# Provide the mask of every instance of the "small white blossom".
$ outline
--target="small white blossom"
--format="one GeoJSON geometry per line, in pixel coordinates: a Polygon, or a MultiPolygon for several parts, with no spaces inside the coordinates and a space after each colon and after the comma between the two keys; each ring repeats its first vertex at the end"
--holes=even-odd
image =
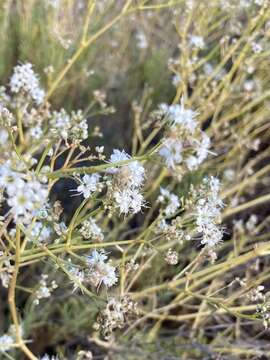
{"type": "Polygon", "coordinates": [[[144,199],[142,194],[136,189],[126,189],[122,191],[114,191],[113,195],[115,202],[117,208],[119,208],[120,212],[126,215],[129,213],[135,214],[139,212],[142,208],[144,204],[144,199]]]}
{"type": "Polygon", "coordinates": [[[261,44],[253,42],[251,45],[252,47],[253,52],[257,54],[262,52],[263,50],[263,48],[261,44]]]}
{"type": "Polygon", "coordinates": [[[206,197],[202,197],[198,200],[196,208],[196,218],[197,232],[202,234],[201,243],[206,245],[211,248],[213,247],[222,241],[223,233],[222,229],[219,227],[218,222],[221,212],[221,208],[223,207],[223,203],[219,196],[219,189],[220,187],[218,178],[210,177],[212,178],[205,178],[203,181],[205,186],[209,187],[206,197]]]}
{"type": "Polygon", "coordinates": [[[159,151],[159,155],[163,157],[168,168],[174,169],[176,164],[180,164],[182,161],[182,151],[183,147],[181,142],[177,139],[169,138],[164,141],[163,140],[163,144],[159,151]]]}
{"type": "Polygon", "coordinates": [[[137,32],[135,36],[137,41],[137,47],[140,49],[146,49],[148,47],[148,43],[145,33],[141,30],[137,32]]]}
{"type": "Polygon", "coordinates": [[[162,104],[160,106],[160,110],[166,115],[173,125],[181,126],[184,129],[192,134],[193,134],[198,124],[196,118],[198,114],[198,113],[190,109],[186,109],[184,106],[184,101],[182,97],[181,104],[176,104],[172,105],[162,104]]]}
{"type": "Polygon", "coordinates": [[[50,297],[52,293],[58,286],[54,280],[51,283],[49,287],[47,281],[48,275],[43,274],[40,281],[38,288],[35,292],[34,297],[35,295],[34,304],[37,305],[38,305],[41,299],[48,298],[50,297]]]}
{"type": "Polygon", "coordinates": [[[39,80],[37,76],[34,72],[32,68],[32,64],[27,63],[25,64],[16,66],[10,80],[10,87],[12,92],[15,93],[24,92],[30,96],[39,106],[43,101],[45,94],[44,90],[39,86],[39,80]]]}
{"type": "MultiPolygon", "coordinates": [[[[129,187],[140,187],[144,181],[145,175],[145,171],[143,166],[139,162],[135,160],[126,165],[123,165],[119,168],[111,168],[107,170],[108,173],[119,174],[118,179],[121,183],[129,187]]],[[[130,155],[129,155],[123,150],[114,149],[112,154],[109,160],[112,163],[118,163],[118,162],[132,159],[130,155]]]]}
{"type": "Polygon", "coordinates": [[[100,175],[96,173],[89,175],[87,175],[87,174],[83,176],[81,184],[77,187],[77,191],[78,193],[83,195],[85,197],[83,198],[88,198],[92,195],[91,194],[98,190],[99,187],[98,186],[100,178],[100,175]]]}
{"type": "Polygon", "coordinates": [[[75,292],[85,280],[85,274],[83,270],[78,270],[80,269],[74,267],[68,271],[70,271],[70,273],[74,279],[72,279],[73,285],[73,292],[75,292]]]}
{"type": "Polygon", "coordinates": [[[257,215],[253,214],[249,217],[249,218],[246,224],[246,227],[248,231],[252,233],[255,230],[257,222],[258,222],[258,218],[257,215]]]}
{"type": "Polygon", "coordinates": [[[177,265],[178,261],[179,261],[177,252],[172,250],[173,249],[169,249],[166,254],[165,257],[165,261],[170,265],[177,265]]]}
{"type": "Polygon", "coordinates": [[[196,154],[194,155],[190,155],[185,161],[187,166],[189,170],[193,170],[197,169],[200,164],[206,159],[210,151],[209,150],[211,143],[210,139],[206,134],[202,132],[201,136],[201,140],[199,142],[197,139],[193,139],[192,144],[193,142],[193,149],[195,150],[196,154]]]}
{"type": "Polygon", "coordinates": [[[37,211],[44,206],[47,201],[48,197],[48,190],[47,186],[36,179],[34,174],[31,173],[29,174],[22,173],[12,170],[8,163],[4,165],[0,165],[0,187],[6,190],[7,194],[7,204],[12,208],[10,210],[14,217],[15,221],[20,221],[26,224],[31,222],[32,218],[36,215],[37,211]]]}
{"type": "Polygon", "coordinates": [[[71,121],[70,117],[63,108],[59,111],[55,111],[52,113],[50,130],[52,134],[56,134],[65,140],[67,140],[69,132],[69,130],[71,126],[71,121]]]}
{"type": "Polygon", "coordinates": [[[203,49],[205,47],[205,43],[203,38],[201,36],[191,35],[190,38],[190,44],[195,47],[201,49],[203,49]]]}
{"type": "Polygon", "coordinates": [[[137,303],[133,302],[129,297],[125,296],[121,298],[120,297],[120,301],[114,298],[109,299],[106,307],[99,315],[97,319],[97,323],[95,324],[96,328],[101,330],[102,334],[105,338],[105,339],[109,339],[115,329],[120,329],[124,327],[126,323],[128,315],[137,315],[138,311],[137,310],[137,303]]]}
{"type": "Polygon", "coordinates": [[[82,224],[82,227],[80,228],[80,232],[82,236],[86,239],[92,238],[93,240],[97,240],[102,241],[104,238],[104,234],[103,236],[102,231],[98,225],[96,224],[95,219],[91,218],[87,219],[89,220],[85,220],[82,224]]]}
{"type": "MultiPolygon", "coordinates": [[[[137,161],[132,161],[125,165],[119,166],[121,167],[109,168],[107,171],[108,173],[113,175],[113,179],[112,184],[110,190],[110,196],[115,202],[114,206],[120,210],[120,213],[126,214],[131,213],[135,214],[140,211],[144,204],[144,199],[142,195],[139,190],[143,184],[145,177],[145,171],[143,166],[137,161]]],[[[116,163],[127,160],[132,159],[125,151],[114,149],[109,161],[112,163],[116,163]]]]}
{"type": "Polygon", "coordinates": [[[94,250],[91,255],[86,258],[87,265],[89,266],[89,274],[91,282],[97,287],[101,285],[103,283],[106,287],[110,287],[114,285],[118,280],[116,274],[116,268],[111,265],[105,262],[106,261],[108,257],[103,250],[98,251],[94,250]]]}
{"type": "MultiPolygon", "coordinates": [[[[109,173],[119,173],[120,177],[125,177],[124,182],[128,187],[140,187],[142,184],[144,180],[145,176],[145,171],[142,165],[137,161],[133,161],[126,165],[123,165],[119,168],[111,168],[106,171],[109,173]]],[[[132,159],[130,155],[129,155],[123,150],[121,151],[117,149],[114,149],[113,152],[110,157],[109,161],[112,163],[117,163],[123,161],[132,159]]]]}
{"type": "Polygon", "coordinates": [[[1,336],[0,337],[0,352],[2,352],[10,350],[12,345],[14,344],[14,340],[13,339],[10,335],[5,334],[1,336]]]}
{"type": "Polygon", "coordinates": [[[178,196],[161,187],[160,190],[160,196],[158,197],[158,201],[162,203],[167,202],[167,205],[165,209],[165,214],[166,216],[170,216],[174,214],[180,208],[180,204],[178,196]]]}

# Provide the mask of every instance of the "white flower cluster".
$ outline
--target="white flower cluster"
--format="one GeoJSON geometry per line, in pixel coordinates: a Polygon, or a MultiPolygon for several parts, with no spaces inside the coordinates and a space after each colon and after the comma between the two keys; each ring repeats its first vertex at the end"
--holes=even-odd
{"type": "Polygon", "coordinates": [[[204,132],[200,130],[196,118],[198,113],[184,107],[183,98],[180,104],[171,105],[163,104],[160,105],[160,110],[163,115],[167,117],[170,125],[168,136],[164,139],[163,144],[158,153],[163,157],[168,168],[175,169],[176,166],[184,162],[189,170],[195,170],[206,158],[209,152],[210,143],[210,139],[204,132]]]}
{"type": "Polygon", "coordinates": [[[200,191],[201,193],[200,197],[197,202],[196,207],[195,215],[196,219],[196,231],[202,235],[201,243],[205,245],[210,248],[212,248],[222,241],[223,233],[222,229],[219,225],[219,221],[221,213],[221,208],[223,207],[223,203],[219,196],[220,184],[218,179],[213,177],[203,179],[203,184],[200,191]]]}
{"type": "Polygon", "coordinates": [[[90,218],[87,220],[83,221],[82,225],[79,231],[82,236],[86,239],[90,239],[101,241],[104,239],[104,234],[103,236],[102,231],[100,228],[96,223],[95,219],[94,218],[90,218]]]}
{"type": "Polygon", "coordinates": [[[160,148],[159,153],[165,160],[165,162],[168,168],[173,169],[174,169],[176,164],[180,164],[182,161],[182,151],[183,149],[182,142],[180,141],[176,138],[171,137],[164,140],[161,149],[160,148]]]}
{"type": "Polygon", "coordinates": [[[58,286],[54,280],[51,283],[49,287],[47,283],[48,275],[44,274],[42,274],[38,289],[35,292],[34,296],[35,298],[33,302],[36,305],[38,305],[41,299],[48,298],[50,297],[52,293],[58,286]]]}
{"type": "Polygon", "coordinates": [[[42,208],[47,201],[48,197],[48,191],[47,186],[36,179],[34,175],[35,174],[18,172],[13,170],[7,161],[5,165],[0,165],[0,189],[6,191],[7,197],[7,204],[11,207],[10,211],[13,215],[15,221],[29,224],[40,208],[42,208]]]}
{"type": "Polygon", "coordinates": [[[15,66],[13,74],[10,80],[10,87],[12,92],[16,94],[21,93],[19,92],[26,93],[33,100],[39,105],[43,102],[45,94],[44,90],[40,87],[39,80],[37,76],[34,72],[32,68],[32,64],[28,63],[24,64],[15,66]]]}
{"type": "Polygon", "coordinates": [[[106,307],[99,315],[97,319],[97,323],[95,325],[96,328],[101,330],[102,335],[108,340],[112,334],[114,330],[123,328],[126,325],[127,319],[130,316],[137,314],[137,304],[131,300],[126,295],[118,301],[114,298],[109,299],[106,307]]]}
{"type": "Polygon", "coordinates": [[[101,189],[101,184],[99,183],[100,177],[101,176],[97,173],[95,173],[91,175],[84,175],[81,181],[81,184],[77,187],[77,191],[78,193],[83,195],[85,199],[90,198],[91,195],[95,192],[101,189]]]}
{"type": "Polygon", "coordinates": [[[169,249],[166,253],[165,257],[165,261],[170,265],[177,265],[179,260],[179,258],[177,252],[172,250],[170,247],[169,249]]]}
{"type": "Polygon", "coordinates": [[[57,136],[61,138],[66,142],[70,139],[72,143],[77,145],[88,137],[88,127],[87,120],[85,119],[81,110],[79,110],[76,112],[73,111],[70,116],[63,108],[59,111],[54,111],[50,118],[50,131],[53,136],[57,136]]]}
{"type": "Polygon", "coordinates": [[[72,267],[68,269],[68,270],[72,277],[73,287],[73,292],[75,292],[82,284],[85,280],[85,273],[84,271],[79,269],[78,267],[72,266],[72,267]]]}
{"type": "Polygon", "coordinates": [[[10,335],[6,334],[5,334],[1,336],[0,337],[0,353],[3,352],[5,352],[11,349],[12,345],[14,344],[14,340],[10,335]]]}
{"type": "Polygon", "coordinates": [[[247,293],[248,298],[252,301],[255,302],[261,301],[265,301],[266,297],[264,293],[265,289],[266,288],[262,285],[259,285],[255,288],[254,288],[247,293]]]}
{"type": "Polygon", "coordinates": [[[111,265],[105,262],[108,258],[108,257],[103,250],[98,251],[94,250],[91,254],[91,255],[86,258],[86,262],[89,267],[89,277],[90,281],[94,286],[99,287],[103,283],[106,287],[110,287],[117,283],[118,280],[116,274],[116,268],[111,265]]]}
{"type": "MultiPolygon", "coordinates": [[[[111,196],[115,202],[115,206],[119,209],[120,213],[122,213],[126,215],[130,213],[134,214],[139,212],[142,208],[144,204],[144,200],[143,196],[140,192],[145,176],[145,171],[142,165],[137,161],[132,161],[126,165],[122,165],[119,167],[111,168],[106,172],[113,174],[113,180],[111,185],[110,192],[111,196]]],[[[124,151],[114,149],[109,161],[112,163],[112,164],[131,159],[130,155],[129,155],[124,151]]]]}
{"type": "Polygon", "coordinates": [[[160,194],[158,198],[158,201],[161,203],[167,203],[166,207],[164,211],[166,216],[171,216],[175,214],[180,207],[180,204],[178,196],[172,193],[168,190],[161,187],[160,190],[160,194]]]}
{"type": "MultiPolygon", "coordinates": [[[[2,352],[6,352],[10,350],[15,348],[16,340],[16,329],[14,324],[12,325],[10,325],[10,326],[7,333],[0,336],[0,353],[2,352]]],[[[22,338],[23,334],[23,329],[20,325],[18,330],[22,338]]]]}

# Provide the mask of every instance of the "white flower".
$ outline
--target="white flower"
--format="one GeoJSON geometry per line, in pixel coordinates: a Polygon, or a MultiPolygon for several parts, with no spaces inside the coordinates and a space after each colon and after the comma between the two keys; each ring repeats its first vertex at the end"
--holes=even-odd
{"type": "Polygon", "coordinates": [[[160,105],[160,109],[169,119],[170,122],[171,120],[172,125],[180,126],[184,129],[193,134],[198,124],[196,118],[198,114],[198,113],[190,109],[186,109],[184,106],[184,101],[182,97],[181,104],[176,104],[172,105],[162,104],[160,105]]]}
{"type": "Polygon", "coordinates": [[[72,143],[77,144],[84,140],[88,137],[88,127],[87,120],[84,118],[83,113],[80,109],[76,112],[72,111],[71,116],[71,127],[69,136],[71,139],[72,143]]]}
{"type": "Polygon", "coordinates": [[[135,214],[139,212],[142,208],[144,204],[144,199],[142,194],[136,189],[126,189],[122,191],[115,191],[113,194],[114,199],[116,204],[116,207],[119,208],[120,212],[126,215],[129,213],[135,214]]]}
{"type": "Polygon", "coordinates": [[[170,265],[177,265],[177,264],[179,260],[179,258],[177,252],[172,250],[170,247],[165,256],[165,261],[170,265]]]}
{"type": "Polygon", "coordinates": [[[14,215],[14,219],[17,221],[21,220],[24,223],[29,223],[34,216],[37,211],[47,202],[48,194],[48,190],[46,185],[39,182],[32,173],[28,174],[25,174],[13,171],[10,167],[8,163],[4,165],[0,166],[0,187],[6,190],[7,194],[7,203],[11,208],[10,212],[14,215]]]}
{"type": "Polygon", "coordinates": [[[159,151],[159,155],[163,157],[168,168],[174,169],[176,164],[180,164],[182,161],[182,148],[183,150],[182,144],[178,139],[174,138],[169,138],[164,141],[162,146],[159,151]]]}
{"type": "MultiPolygon", "coordinates": [[[[110,196],[114,199],[116,208],[119,208],[120,212],[124,214],[132,213],[134,214],[140,211],[144,203],[143,195],[139,191],[139,190],[143,184],[145,177],[145,171],[143,166],[136,160],[116,168],[109,168],[107,172],[113,174],[113,181],[110,190],[110,196]]],[[[116,163],[127,160],[132,159],[125,151],[114,149],[109,161],[112,163],[116,163]]]]}
{"type": "Polygon", "coordinates": [[[16,191],[23,188],[25,184],[25,182],[21,179],[21,175],[19,173],[15,173],[10,167],[8,164],[5,164],[0,166],[0,187],[5,188],[8,194],[12,196],[16,191]]]}
{"type": "Polygon", "coordinates": [[[249,217],[249,218],[247,222],[246,223],[246,227],[249,232],[254,232],[255,228],[256,230],[256,225],[258,221],[258,219],[257,215],[253,214],[249,217]]]}
{"type": "MultiPolygon", "coordinates": [[[[145,176],[145,171],[143,166],[139,162],[135,160],[126,165],[122,165],[121,167],[117,168],[111,168],[106,171],[110,173],[118,174],[118,180],[122,183],[129,187],[133,188],[134,187],[138,187],[142,186],[145,176]]],[[[132,159],[130,155],[129,155],[123,150],[114,149],[110,157],[109,161],[112,163],[116,163],[127,160],[132,159]]]]}
{"type": "Polygon", "coordinates": [[[199,142],[195,145],[195,151],[196,151],[199,163],[202,163],[207,157],[209,153],[209,149],[211,144],[210,138],[203,132],[201,134],[201,141],[199,142]]]}
{"type": "Polygon", "coordinates": [[[194,138],[191,144],[196,153],[196,156],[192,155],[189,156],[186,160],[186,164],[189,170],[193,170],[197,169],[200,164],[206,159],[210,151],[209,150],[211,143],[210,138],[203,132],[202,131],[200,141],[194,138]]]}
{"type": "Polygon", "coordinates": [[[14,69],[13,75],[10,80],[10,86],[13,93],[25,92],[27,94],[39,105],[41,104],[44,98],[45,94],[44,90],[39,86],[39,80],[37,76],[34,72],[32,68],[32,64],[28,63],[21,65],[17,65],[14,69]]]}
{"type": "Polygon", "coordinates": [[[178,196],[161,187],[160,190],[160,194],[162,194],[158,197],[158,201],[159,201],[162,203],[166,201],[166,199],[168,203],[165,209],[165,214],[166,216],[170,216],[174,214],[180,208],[180,204],[178,196]]]}
{"type": "Polygon", "coordinates": [[[5,334],[1,336],[0,337],[0,352],[7,351],[11,349],[11,345],[13,345],[14,341],[12,337],[6,334],[5,334]]]}
{"type": "MultiPolygon", "coordinates": [[[[113,152],[110,157],[109,161],[112,163],[116,163],[121,161],[128,160],[131,158],[124,150],[121,151],[117,149],[114,149],[113,152]]],[[[116,170],[115,168],[111,168],[113,169],[109,169],[112,171],[116,170]]]]}
{"type": "Polygon", "coordinates": [[[81,194],[83,194],[84,198],[88,198],[92,195],[91,194],[98,190],[98,186],[100,177],[100,175],[96,173],[95,173],[91,175],[84,175],[82,179],[82,183],[77,188],[77,192],[81,194]]]}
{"type": "Polygon", "coordinates": [[[34,303],[36,305],[38,305],[41,299],[48,298],[50,297],[52,293],[58,286],[54,280],[51,283],[49,287],[47,281],[48,275],[42,274],[40,282],[37,290],[35,291],[34,296],[35,296],[34,303]]]}
{"type": "Polygon", "coordinates": [[[91,281],[94,285],[98,287],[99,286],[103,283],[106,287],[110,287],[114,285],[118,280],[115,271],[116,271],[115,267],[114,267],[104,261],[109,257],[104,253],[103,249],[98,252],[99,251],[95,250],[94,250],[91,255],[87,257],[86,261],[89,266],[89,274],[91,281]]]}
{"type": "Polygon", "coordinates": [[[243,87],[245,91],[249,92],[253,91],[256,85],[254,81],[255,80],[246,80],[243,85],[243,87]]]}
{"type": "Polygon", "coordinates": [[[84,117],[83,112],[80,110],[76,111],[72,111],[70,116],[63,108],[59,111],[53,111],[50,121],[50,130],[53,136],[57,135],[67,142],[69,137],[73,144],[78,144],[84,140],[88,137],[88,126],[87,121],[84,117]]]}
{"type": "Polygon", "coordinates": [[[54,111],[51,118],[50,123],[50,130],[52,134],[56,134],[66,141],[68,137],[70,126],[71,128],[71,119],[64,109],[59,110],[61,111],[54,111]]]}
{"type": "Polygon", "coordinates": [[[91,218],[88,218],[90,219],[84,221],[80,230],[80,232],[85,239],[87,239],[91,238],[95,240],[100,240],[101,242],[104,238],[104,234],[103,236],[102,231],[98,225],[96,224],[95,219],[91,218]]]}
{"type": "Polygon", "coordinates": [[[145,171],[143,166],[137,161],[132,161],[128,166],[128,167],[130,171],[130,186],[133,187],[140,187],[143,183],[145,176],[145,171]]]}
{"type": "Polygon", "coordinates": [[[137,32],[135,36],[137,41],[137,47],[140,49],[146,49],[148,46],[148,42],[144,32],[141,30],[137,32]]]}
{"type": "Polygon", "coordinates": [[[205,43],[203,38],[201,36],[191,35],[190,37],[190,41],[191,45],[200,49],[203,49],[205,47],[205,43]]]}
{"type": "Polygon", "coordinates": [[[263,48],[261,44],[253,42],[251,45],[252,47],[253,52],[257,54],[262,52],[263,50],[263,48]]]}
{"type": "Polygon", "coordinates": [[[74,279],[72,279],[73,285],[73,292],[75,292],[80,286],[84,281],[85,279],[85,275],[84,271],[79,269],[75,267],[72,267],[72,268],[68,270],[74,279]]]}
{"type": "Polygon", "coordinates": [[[29,223],[36,214],[37,211],[46,203],[48,196],[48,191],[47,187],[36,180],[31,180],[26,180],[23,187],[18,183],[19,187],[15,193],[12,193],[10,184],[7,188],[7,190],[9,197],[7,202],[10,207],[15,219],[20,220],[25,223],[29,223]]]}
{"type": "Polygon", "coordinates": [[[221,208],[223,207],[223,203],[219,196],[219,191],[220,187],[219,180],[213,177],[203,179],[203,186],[208,188],[206,197],[202,196],[197,202],[196,211],[196,218],[197,232],[202,234],[201,243],[206,245],[209,247],[213,247],[222,241],[223,233],[222,229],[219,227],[218,222],[221,212],[221,208]]]}
{"type": "Polygon", "coordinates": [[[9,198],[7,202],[8,204],[12,209],[13,214],[17,217],[18,216],[22,215],[27,211],[32,211],[34,208],[34,204],[32,200],[31,194],[28,190],[26,185],[23,189],[19,189],[14,195],[14,196],[9,198]]]}
{"type": "Polygon", "coordinates": [[[91,265],[93,265],[97,263],[104,262],[109,257],[105,254],[104,250],[96,251],[98,250],[93,250],[90,256],[87,257],[87,263],[91,265]]]}
{"type": "Polygon", "coordinates": [[[32,138],[36,140],[42,139],[41,138],[43,135],[43,131],[41,125],[37,125],[35,126],[34,126],[29,129],[29,133],[31,137],[32,138]]]}

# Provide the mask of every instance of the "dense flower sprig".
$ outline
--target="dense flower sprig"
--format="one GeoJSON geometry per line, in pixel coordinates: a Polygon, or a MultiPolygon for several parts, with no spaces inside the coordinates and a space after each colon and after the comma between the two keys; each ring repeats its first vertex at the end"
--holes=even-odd
{"type": "MultiPolygon", "coordinates": [[[[147,191],[145,197],[144,188],[148,186],[148,170],[152,177],[151,161],[156,162],[157,170],[153,170],[154,176],[163,168],[171,174],[176,169],[178,179],[191,170],[197,169],[209,154],[210,138],[200,129],[197,119],[198,113],[185,107],[183,98],[180,104],[169,105],[161,104],[158,112],[160,118],[165,118],[167,127],[163,140],[147,155],[134,158],[123,150],[114,149],[110,156],[106,157],[103,145],[95,147],[95,154],[81,143],[89,137],[89,132],[87,120],[82,111],[51,110],[50,104],[44,102],[44,92],[39,86],[39,81],[30,64],[16,66],[10,82],[11,97],[2,89],[0,98],[1,112],[0,145],[7,140],[12,151],[10,156],[5,151],[0,167],[0,179],[1,203],[7,205],[8,209],[4,216],[5,221],[10,214],[13,223],[5,236],[11,244],[20,232],[21,237],[19,249],[45,253],[54,261],[58,269],[68,276],[73,288],[72,293],[88,294],[110,291],[120,283],[124,294],[125,282],[132,274],[140,269],[140,263],[133,257],[121,267],[117,258],[109,258],[108,253],[104,250],[107,243],[108,225],[114,227],[117,221],[127,221],[148,206],[147,191]],[[55,174],[71,177],[77,184],[71,191],[76,195],[81,195],[83,200],[68,222],[65,217],[65,212],[59,200],[54,199],[52,188],[55,174]],[[71,257],[65,260],[65,255],[58,256],[54,254],[63,245],[71,257]],[[55,170],[57,159],[65,154],[63,168],[55,170]],[[99,162],[94,171],[83,164],[93,160],[99,162]],[[79,256],[72,251],[73,246],[86,251],[79,256]],[[157,153],[164,159],[164,163],[157,157],[157,153]],[[28,106],[22,105],[24,97],[28,106]],[[87,248],[95,248],[88,254],[87,248]],[[101,241],[103,249],[99,249],[101,241]]],[[[149,203],[151,219],[155,218],[157,209],[157,217],[146,231],[151,243],[152,239],[161,238],[176,245],[176,249],[169,247],[164,254],[164,264],[177,266],[180,262],[177,246],[199,235],[202,243],[211,250],[222,240],[222,231],[218,224],[221,209],[223,205],[218,195],[219,183],[215,177],[205,179],[195,195],[191,206],[186,206],[189,200],[181,198],[174,184],[159,183],[160,192],[153,204],[149,203]],[[184,222],[181,213],[186,211],[184,222]]],[[[106,339],[110,338],[115,330],[123,328],[130,315],[138,315],[135,302],[122,294],[119,301],[114,298],[109,299],[105,309],[99,313],[96,325],[106,339]]],[[[39,282],[32,292],[34,306],[54,295],[54,290],[62,284],[52,280],[49,284],[47,275],[43,274],[39,282]]],[[[3,256],[0,278],[3,286],[9,288],[14,270],[14,265],[8,252],[0,252],[0,261],[3,256]]],[[[7,334],[0,337],[3,349],[9,351],[15,340],[7,334]]],[[[94,97],[103,110],[107,108],[102,92],[95,92],[94,97]]],[[[192,46],[202,48],[203,44],[202,39],[190,38],[192,46]]],[[[121,241],[115,249],[124,252],[121,241]]],[[[95,134],[100,137],[100,131],[96,128],[95,134]]],[[[50,359],[46,354],[40,359],[50,359]]],[[[138,39],[141,48],[143,39],[138,39]]]]}
{"type": "Polygon", "coordinates": [[[210,140],[208,136],[199,128],[197,120],[198,113],[184,107],[184,101],[182,97],[181,104],[172,105],[162,104],[160,106],[160,111],[167,120],[169,124],[168,136],[163,140],[163,144],[158,153],[165,159],[165,162],[169,169],[174,170],[178,164],[185,164],[189,171],[197,169],[202,162],[206,159],[209,152],[210,140]]]}

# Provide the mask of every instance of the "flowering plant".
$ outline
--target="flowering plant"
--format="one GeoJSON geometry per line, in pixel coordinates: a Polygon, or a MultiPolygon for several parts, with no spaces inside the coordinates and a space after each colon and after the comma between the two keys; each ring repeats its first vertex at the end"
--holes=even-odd
{"type": "MultiPolygon", "coordinates": [[[[254,356],[252,337],[259,327],[269,328],[269,294],[267,290],[269,245],[268,240],[269,216],[263,212],[253,213],[254,206],[268,203],[269,135],[268,84],[264,77],[269,33],[269,10],[263,1],[219,1],[211,4],[211,21],[207,22],[208,6],[191,1],[177,2],[120,1],[115,4],[109,1],[70,1],[72,12],[84,21],[77,33],[71,34],[61,15],[65,10],[60,0],[36,5],[27,0],[25,5],[30,12],[43,11],[53,18],[53,31],[58,45],[68,58],[54,77],[54,64],[46,63],[43,77],[38,61],[20,61],[13,67],[6,83],[0,89],[0,202],[1,207],[0,250],[0,284],[5,302],[1,317],[0,354],[10,359],[22,356],[33,360],[94,359],[100,353],[109,358],[134,359],[127,348],[131,346],[136,356],[148,357],[150,344],[155,344],[154,353],[157,358],[165,330],[170,331],[174,342],[181,331],[181,338],[172,354],[186,358],[200,359],[225,353],[254,356]],[[156,60],[159,41],[149,29],[135,25],[140,15],[158,28],[171,15],[176,27],[164,26],[164,34],[171,34],[174,50],[170,58],[170,46],[166,47],[166,84],[169,94],[160,87],[157,93],[147,85],[128,91],[127,99],[133,101],[119,128],[102,125],[105,118],[121,117],[113,86],[125,86],[121,76],[130,70],[125,62],[120,72],[112,57],[108,72],[106,56],[103,63],[97,60],[96,69],[107,76],[108,83],[101,91],[74,84],[84,64],[88,64],[87,51],[103,40],[109,49],[114,46],[112,36],[118,44],[128,43],[126,35],[142,58],[142,66],[150,67],[146,55],[154,51],[156,60]],[[238,346],[231,329],[237,330],[241,320],[244,325],[253,323],[247,349],[238,346]],[[216,327],[224,328],[224,318],[229,325],[228,346],[214,335],[216,327]],[[184,348],[185,343],[193,344],[193,335],[196,339],[194,349],[184,348]],[[57,18],[63,23],[62,35],[57,27],[57,18]],[[130,26],[127,35],[123,30],[121,21],[130,26]],[[128,132],[121,136],[120,127],[128,132]],[[45,333],[44,344],[39,340],[45,333]],[[233,11],[236,17],[228,20],[233,11]]],[[[29,13],[18,6],[22,21],[30,22],[29,13]]],[[[83,78],[93,77],[95,71],[84,69],[83,78]]],[[[70,27],[75,19],[66,18],[70,27]]],[[[5,10],[13,11],[7,2],[5,10]]]]}

